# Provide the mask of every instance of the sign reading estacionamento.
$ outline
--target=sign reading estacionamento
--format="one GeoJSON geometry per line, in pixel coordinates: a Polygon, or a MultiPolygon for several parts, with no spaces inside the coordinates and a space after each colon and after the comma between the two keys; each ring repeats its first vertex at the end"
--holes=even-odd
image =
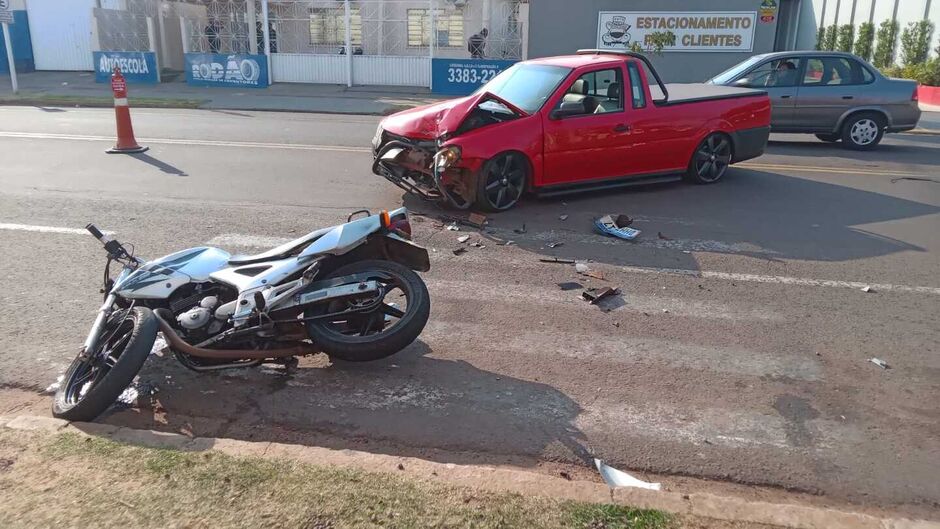
{"type": "Polygon", "coordinates": [[[752,52],[757,12],[623,12],[603,11],[599,14],[597,40],[597,47],[601,49],[627,49],[635,41],[645,48],[647,36],[656,32],[672,32],[677,38],[674,46],[665,47],[663,51],[700,52],[752,52]]]}

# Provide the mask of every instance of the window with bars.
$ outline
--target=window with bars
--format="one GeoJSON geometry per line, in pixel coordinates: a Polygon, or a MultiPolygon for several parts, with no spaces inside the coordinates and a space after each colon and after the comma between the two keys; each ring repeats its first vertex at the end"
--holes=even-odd
{"type": "MultiPolygon", "coordinates": [[[[434,42],[436,47],[464,47],[464,15],[462,10],[446,11],[440,9],[435,11],[436,38],[434,42]]],[[[408,47],[426,47],[430,46],[431,24],[430,9],[407,9],[408,47]]]]}
{"type": "MultiPolygon", "coordinates": [[[[310,43],[314,45],[345,45],[345,10],[343,6],[334,8],[311,8],[310,13],[310,43]]],[[[362,45],[362,18],[359,8],[350,8],[351,41],[353,45],[362,45]]]]}

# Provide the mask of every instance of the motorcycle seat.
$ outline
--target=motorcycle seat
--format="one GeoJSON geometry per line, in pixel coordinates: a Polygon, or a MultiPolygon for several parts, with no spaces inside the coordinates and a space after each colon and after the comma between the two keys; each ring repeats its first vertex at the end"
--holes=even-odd
{"type": "Polygon", "coordinates": [[[269,261],[285,259],[298,252],[324,235],[334,228],[325,228],[310,233],[300,238],[294,240],[261,253],[250,255],[237,255],[230,258],[228,264],[232,266],[237,266],[261,263],[269,261]]]}

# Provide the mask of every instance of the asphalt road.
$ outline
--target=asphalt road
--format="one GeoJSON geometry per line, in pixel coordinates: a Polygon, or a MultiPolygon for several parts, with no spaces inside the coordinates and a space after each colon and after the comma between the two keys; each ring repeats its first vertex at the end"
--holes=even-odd
{"type": "MultiPolygon", "coordinates": [[[[732,169],[718,186],[669,185],[538,200],[492,218],[492,232],[479,235],[485,246],[454,257],[457,233],[443,230],[432,209],[407,198],[405,204],[433,215],[415,224],[418,240],[432,249],[432,271],[426,275],[433,301],[432,320],[419,342],[389,360],[364,365],[331,364],[323,357],[308,358],[290,377],[269,369],[213,375],[191,375],[167,357],[152,357],[140,380],[161,390],[128,410],[116,410],[103,421],[202,434],[308,443],[414,455],[442,460],[525,465],[579,464],[589,453],[680,489],[693,477],[785,488],[937,518],[940,494],[940,345],[936,322],[940,307],[940,136],[891,135],[876,152],[856,153],[800,136],[774,137],[765,156],[732,169]],[[633,244],[593,234],[590,218],[605,213],[627,213],[644,234],[633,244]],[[620,285],[623,295],[604,313],[557,284],[620,285]],[[548,256],[589,260],[605,281],[577,275],[573,267],[538,262],[548,256]],[[884,358],[892,368],[885,371],[867,360],[884,358]]],[[[370,174],[368,146],[377,118],[217,111],[134,110],[137,138],[152,148],[145,156],[105,156],[114,122],[110,111],[0,107],[0,303],[0,414],[49,408],[42,391],[61,373],[81,342],[97,307],[103,253],[91,236],[40,227],[79,228],[91,220],[134,245],[139,255],[156,256],[207,242],[246,253],[342,220],[351,210],[390,208],[403,203],[400,190],[370,174]]]]}

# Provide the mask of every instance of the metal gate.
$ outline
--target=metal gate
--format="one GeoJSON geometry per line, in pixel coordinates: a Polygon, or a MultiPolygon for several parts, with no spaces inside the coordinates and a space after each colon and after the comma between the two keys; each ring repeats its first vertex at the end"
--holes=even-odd
{"type": "Polygon", "coordinates": [[[92,10],[95,5],[95,0],[28,0],[27,9],[31,31],[36,70],[61,70],[82,71],[93,70],[93,64],[91,44],[92,10]]]}

